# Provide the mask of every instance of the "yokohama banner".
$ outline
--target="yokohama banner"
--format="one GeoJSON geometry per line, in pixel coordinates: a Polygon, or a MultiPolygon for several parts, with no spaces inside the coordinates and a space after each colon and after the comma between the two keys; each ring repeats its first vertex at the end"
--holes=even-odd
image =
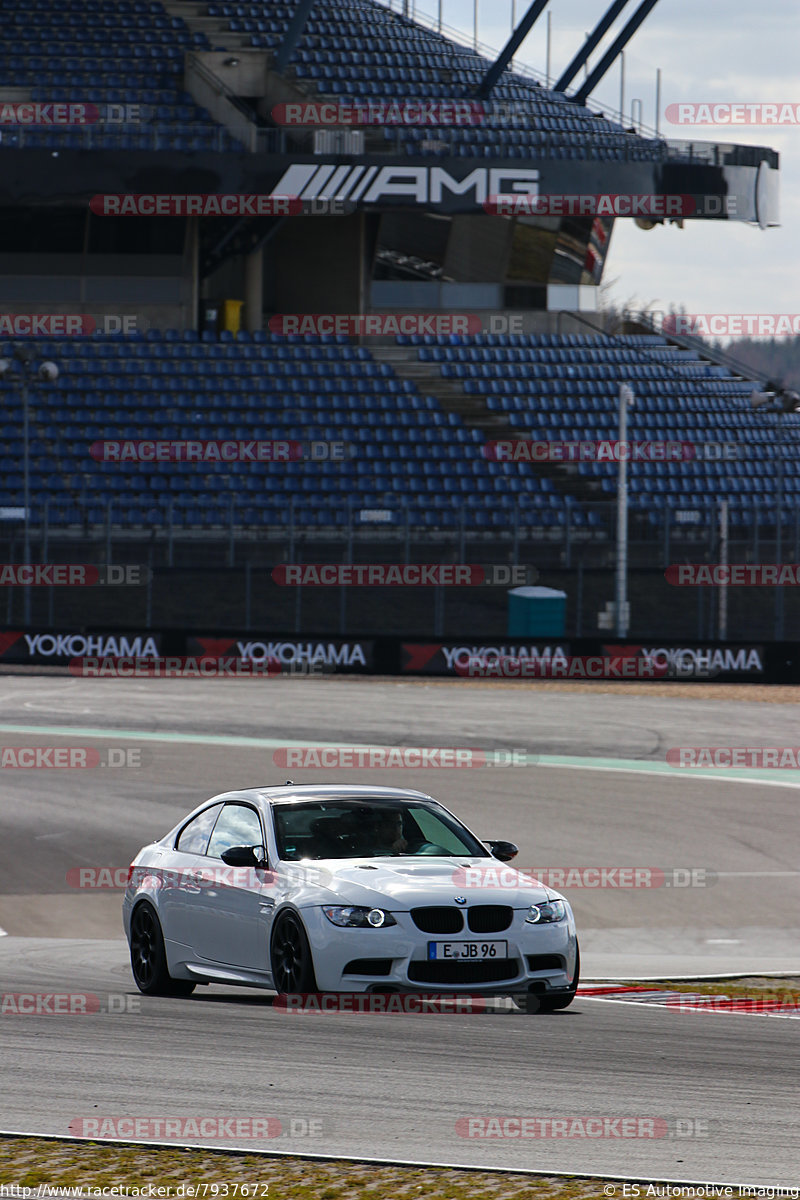
{"type": "Polygon", "coordinates": [[[764,649],[761,645],[741,644],[712,645],[696,643],[682,645],[660,645],[655,639],[643,644],[603,645],[604,654],[624,654],[648,661],[667,678],[691,681],[707,679],[723,682],[739,681],[746,682],[762,681],[766,679],[764,649]]]}
{"type": "Polygon", "coordinates": [[[486,677],[496,670],[506,673],[510,663],[550,662],[554,660],[565,660],[570,653],[569,643],[565,642],[513,643],[480,643],[476,641],[457,643],[402,643],[402,673],[486,677]]]}
{"type": "Polygon", "coordinates": [[[187,656],[177,674],[213,675],[216,661],[219,676],[321,676],[337,674],[444,676],[459,679],[536,681],[636,681],[800,683],[800,644],[708,643],[646,641],[617,643],[596,638],[532,641],[503,636],[444,641],[412,641],[390,636],[340,638],[319,634],[275,633],[203,634],[177,630],[50,630],[40,629],[0,629],[0,672],[3,664],[60,666],[85,677],[113,676],[115,662],[122,676],[158,678],[178,663],[176,656],[187,656]]]}
{"type": "Polygon", "coordinates": [[[197,635],[187,637],[187,653],[191,655],[230,656],[255,663],[269,662],[275,664],[277,673],[307,675],[371,671],[374,659],[374,645],[372,641],[319,638],[304,638],[298,635],[284,635],[249,633],[225,637],[197,635]]]}
{"type": "Polygon", "coordinates": [[[59,665],[65,665],[75,660],[90,657],[113,659],[121,657],[151,660],[160,657],[161,635],[152,631],[100,633],[96,632],[54,630],[30,631],[0,630],[0,662],[59,665]]]}
{"type": "Polygon", "coordinates": [[[465,640],[461,643],[405,642],[401,644],[401,673],[445,675],[464,678],[580,680],[602,679],[611,681],[660,680],[743,682],[765,681],[768,677],[764,646],[743,643],[721,645],[693,643],[681,645],[665,645],[654,639],[649,643],[614,644],[594,639],[567,641],[515,642],[511,639],[493,641],[465,640]]]}

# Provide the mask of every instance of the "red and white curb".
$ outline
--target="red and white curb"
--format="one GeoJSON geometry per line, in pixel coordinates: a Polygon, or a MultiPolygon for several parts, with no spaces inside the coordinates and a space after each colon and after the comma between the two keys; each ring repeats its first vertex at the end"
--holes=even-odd
{"type": "Polygon", "coordinates": [[[578,997],[605,1001],[644,1004],[664,1007],[673,1012],[688,1013],[722,1013],[730,1015],[756,1015],[789,1018],[800,1018],[800,1002],[788,997],[784,999],[772,997],[733,997],[662,989],[641,985],[609,985],[579,984],[578,997]]]}

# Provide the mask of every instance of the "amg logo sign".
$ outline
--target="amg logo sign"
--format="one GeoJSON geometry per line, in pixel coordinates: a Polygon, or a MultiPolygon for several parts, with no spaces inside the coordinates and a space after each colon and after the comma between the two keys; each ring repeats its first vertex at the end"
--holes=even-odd
{"type": "Polygon", "coordinates": [[[537,197],[539,188],[539,170],[478,167],[455,176],[440,166],[422,167],[395,165],[379,167],[326,164],[294,164],[285,173],[273,190],[273,194],[309,200],[344,200],[363,205],[397,204],[442,207],[452,211],[469,209],[485,205],[491,197],[521,195],[537,197]]]}

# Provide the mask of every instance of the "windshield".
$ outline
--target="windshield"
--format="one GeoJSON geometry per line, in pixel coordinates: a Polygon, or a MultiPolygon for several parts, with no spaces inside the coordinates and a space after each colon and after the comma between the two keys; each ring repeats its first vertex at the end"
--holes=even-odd
{"type": "Polygon", "coordinates": [[[430,855],[468,857],[491,857],[486,847],[471,835],[467,829],[437,805],[430,802],[345,800],[328,802],[306,802],[274,805],[275,830],[280,860],[366,858],[406,855],[430,855]]]}

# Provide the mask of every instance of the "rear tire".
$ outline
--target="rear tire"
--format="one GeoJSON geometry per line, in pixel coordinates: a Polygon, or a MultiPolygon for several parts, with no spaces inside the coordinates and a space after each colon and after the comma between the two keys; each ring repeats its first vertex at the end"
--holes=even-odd
{"type": "Polygon", "coordinates": [[[130,954],[132,973],[137,987],[143,994],[167,996],[188,996],[195,990],[194,981],[173,979],[169,974],[161,926],[154,908],[148,902],[140,902],[132,913],[130,954]]]}

